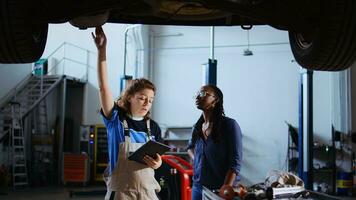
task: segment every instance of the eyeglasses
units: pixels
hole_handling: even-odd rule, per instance
[[[215,98],[217,97],[203,90],[200,91],[198,91],[196,95],[196,97],[198,97],[202,98],[206,96],[211,96]]]

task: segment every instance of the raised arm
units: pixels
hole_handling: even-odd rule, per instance
[[[93,32],[92,35],[96,46],[98,50],[98,63],[97,72],[98,76],[99,92],[101,107],[104,114],[107,118],[110,118],[114,104],[112,93],[109,87],[108,80],[107,68],[106,55],[106,46],[107,42],[105,34],[102,28],[98,26],[95,30],[95,36]]]

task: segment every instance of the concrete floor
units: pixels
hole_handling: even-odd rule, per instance
[[[106,189],[105,186],[89,186],[85,187],[79,186],[72,186],[68,187],[43,187],[29,188],[12,191],[11,190],[4,192],[4,190],[0,190],[0,199],[3,200],[79,200],[83,199],[88,200],[103,200],[104,198]],[[356,197],[336,197],[343,200],[356,200]],[[74,195],[70,197],[71,191],[74,191]]]
[[[77,199],[96,200],[103,200],[104,198],[106,189],[105,186],[93,186],[83,187],[79,186],[75,187],[74,186],[70,187],[41,187],[21,189],[14,191],[0,192],[0,200],[73,200]],[[70,197],[71,191],[74,191],[74,196]]]

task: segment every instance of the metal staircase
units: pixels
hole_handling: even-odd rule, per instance
[[[69,43],[62,43],[56,50],[45,59],[47,63],[46,69],[41,66],[40,71],[36,71],[35,67],[25,78],[0,99],[0,146],[5,147],[0,150],[1,154],[8,154],[7,159],[5,155],[2,157],[7,165],[8,170],[12,169],[13,175],[13,187],[33,185],[33,181],[42,178],[38,176],[48,173],[43,171],[43,165],[49,163],[48,159],[37,159],[50,150],[47,149],[54,144],[48,139],[54,135],[53,130],[49,121],[51,116],[47,109],[50,105],[46,98],[54,89],[60,86],[66,88],[68,81],[71,83],[86,83],[88,80],[89,68],[94,69],[96,59],[93,59],[97,54],[88,50]],[[59,152],[57,162],[60,176],[60,167],[62,160],[61,156],[64,131],[64,125],[65,109],[61,109],[59,112],[61,126],[59,132],[58,146],[56,150]],[[64,101],[65,94],[60,93],[61,97],[59,102]],[[33,158],[34,162],[25,164]],[[33,173],[34,171],[43,173]],[[60,92],[67,91],[64,89]]]
[[[24,81],[23,86],[19,88],[18,92],[17,92],[6,102],[0,107],[0,142],[9,132],[9,128],[11,128],[12,120],[11,106],[10,102],[16,102],[20,104],[21,109],[21,113],[22,118],[26,117],[29,113],[33,111],[45,98],[63,79],[63,76],[44,76],[40,77],[32,75],[29,79]]]
[[[13,184],[14,188],[20,186],[24,186],[28,185],[28,174],[26,163],[26,149],[25,145],[26,137],[23,133],[22,119],[33,112],[36,117],[36,131],[41,134],[48,133],[47,108],[45,98],[53,89],[60,84],[64,77],[65,76],[39,76],[31,75],[31,77],[24,80],[10,99],[0,107],[0,143],[5,139],[12,142],[9,143],[12,161]]]
[[[14,93],[16,94],[0,107],[0,142],[4,136],[9,133],[9,129],[11,126],[12,121],[11,104],[8,102],[16,102],[20,104],[21,110],[21,116],[24,117],[28,115],[32,110],[42,102],[49,93],[53,89],[63,80],[63,76],[43,76],[42,78],[37,76],[32,76],[25,82],[24,86],[20,88],[18,92]]]

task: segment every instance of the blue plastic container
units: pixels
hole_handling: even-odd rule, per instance
[[[350,172],[338,172],[337,175],[337,194],[340,195],[347,195],[351,194],[351,191],[353,183],[353,174]]]

